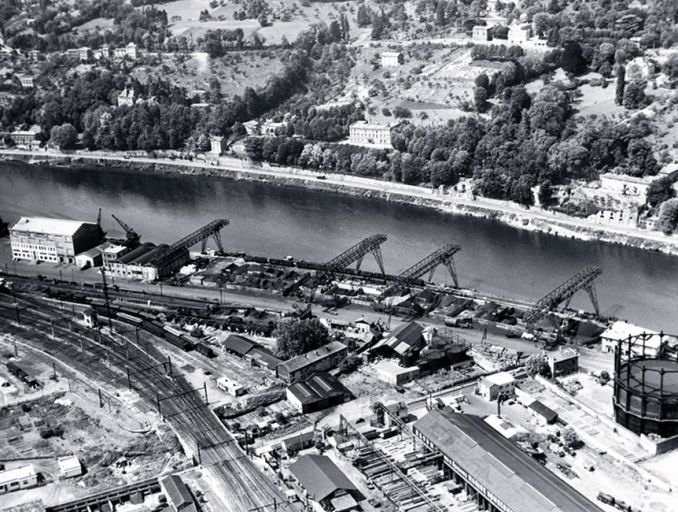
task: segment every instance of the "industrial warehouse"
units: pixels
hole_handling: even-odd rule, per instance
[[[77,263],[83,268],[101,266],[107,272],[116,277],[133,280],[155,281],[173,274],[190,261],[189,248],[201,242],[201,253],[205,251],[207,239],[213,237],[219,251],[223,252],[219,231],[230,222],[226,219],[219,219],[211,222],[170,245],[166,244],[140,243],[140,236],[129,226],[113,214],[113,218],[119,223],[126,233],[126,240],[105,239],[105,234],[101,227],[101,210],[95,223],[73,220],[23,217],[10,228],[10,240],[12,256],[15,260],[27,260],[36,262]]]
[[[414,424],[413,431],[427,446],[442,453],[446,473],[456,481],[463,484],[475,497],[480,508],[491,512],[514,511],[567,512],[603,512],[585,497],[548,471],[477,416],[456,413],[449,409],[432,411]]]
[[[99,224],[82,221],[36,217],[23,217],[10,228],[10,241],[13,258],[18,259],[64,263],[74,263],[76,255],[92,248],[100,243],[102,234]]]
[[[672,378],[666,373],[674,359],[672,338],[651,332],[628,352],[636,359],[621,358],[614,379],[582,369],[599,362],[577,346],[601,342],[601,358],[612,360],[605,349],[617,333],[642,329],[613,322],[598,315],[593,282],[602,271],[588,266],[531,306],[457,287],[459,277],[452,258],[462,247],[449,242],[397,275],[386,274],[380,251],[387,235],[370,235],[323,264],[288,257],[279,259],[222,250],[219,232],[229,221],[219,218],[173,243],[142,241],[137,231],[115,216],[126,237],[107,237],[98,222],[89,224],[97,236],[77,248],[69,281],[61,279],[67,264],[48,260],[35,278],[37,258],[15,264],[23,272],[5,276],[18,285],[11,290],[32,307],[16,307],[6,292],[8,310],[0,312],[18,328],[28,319],[48,330],[49,351],[66,350],[77,359],[93,353],[107,364],[118,364],[127,377],[126,386],[115,389],[130,411],[138,395],[149,401],[155,415],[179,429],[186,462],[209,472],[229,494],[238,488],[232,472],[210,462],[253,461],[241,476],[258,480],[263,492],[256,504],[274,503],[281,510],[313,507],[328,512],[360,509],[373,512],[388,500],[396,509],[414,512],[535,512],[576,512],[601,510],[590,502],[614,503],[628,512],[642,510],[622,504],[633,499],[588,468],[622,467],[615,476],[635,490],[624,474],[641,455],[631,448],[628,463],[609,446],[614,432],[658,455],[674,449],[676,438],[655,439],[662,431],[652,409],[658,394],[665,399],[661,425],[669,426]],[[327,493],[305,477],[308,457],[321,453],[355,484],[356,492],[328,475]],[[11,379],[2,396],[14,401],[22,384],[27,391],[51,387],[57,371],[19,374],[13,361],[6,364]],[[564,403],[585,387],[578,399],[612,400],[611,386],[615,383],[617,422],[610,426],[606,418],[579,423],[586,405]],[[621,395],[629,384],[647,395],[644,427],[638,430],[622,413],[643,413]],[[92,460],[73,448],[73,469],[61,470],[63,481],[88,479]],[[581,289],[588,292],[596,314],[557,309]],[[456,286],[426,282],[438,267],[445,267]],[[169,501],[186,504],[189,499],[155,479],[153,489],[162,488]],[[374,254],[379,273],[359,269],[363,256]],[[578,341],[568,323],[591,330],[591,339]],[[538,375],[530,375],[531,359],[540,359]],[[217,251],[205,251],[208,238],[215,238]],[[66,336],[71,343],[53,344],[51,339]],[[186,479],[190,492],[205,489]],[[98,351],[105,338],[111,355]],[[581,444],[569,444],[573,429]],[[202,254],[188,252],[197,243]],[[661,369],[650,358],[663,358]],[[31,309],[44,310],[50,320]],[[657,378],[647,376],[657,367]],[[191,376],[180,384],[179,375]]]

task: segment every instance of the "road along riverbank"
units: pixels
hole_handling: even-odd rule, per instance
[[[353,176],[330,174],[323,175],[299,168],[273,167],[267,164],[257,165],[232,157],[221,157],[218,161],[182,160],[133,156],[96,152],[63,154],[59,152],[14,150],[0,150],[0,156],[6,160],[15,160],[27,163],[51,166],[130,169],[140,173],[203,175],[230,179],[254,181],[366,197],[436,209],[448,213],[471,216],[494,220],[518,229],[586,241],[593,240],[616,244],[674,255],[678,255],[678,237],[668,236],[658,231],[650,231],[628,226],[604,225],[588,219],[578,218],[537,208],[526,208],[515,203],[479,197],[475,199],[464,196],[446,194],[434,189]]]

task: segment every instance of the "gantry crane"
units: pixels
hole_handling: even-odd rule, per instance
[[[565,308],[567,308],[573,295],[579,290],[584,289],[588,294],[597,317],[600,313],[594,282],[594,281],[602,272],[601,268],[590,267],[586,267],[543,297],[539,300],[531,310],[529,310],[525,317],[526,324],[532,325],[544,317],[556,308],[560,303],[565,303]]]
[[[220,230],[229,224],[229,219],[217,219],[189,234],[185,236],[170,246],[157,257],[149,263],[163,270],[175,268],[176,262],[183,259],[189,248],[198,243],[201,243],[201,253],[205,252],[208,238],[212,237],[216,244],[219,252],[223,253],[223,247],[220,235]]]
[[[460,246],[452,243],[448,243],[423,259],[397,276],[395,283],[390,286],[381,293],[380,298],[384,298],[412,285],[422,276],[429,272],[428,282],[431,282],[436,268],[442,264],[447,268],[454,282],[456,288],[459,286],[453,256],[462,249]]]
[[[126,234],[126,238],[125,245],[128,247],[133,248],[138,246],[140,242],[140,235],[136,231],[123,221],[119,218],[114,215],[112,216],[121,227],[122,227]]]
[[[387,235],[383,234],[376,234],[367,237],[340,254],[323,265],[318,271],[305,285],[310,290],[308,298],[309,302],[313,299],[316,289],[322,282],[332,278],[336,274],[346,269],[355,262],[356,264],[356,269],[360,270],[363,259],[368,253],[372,253],[383,276],[385,273],[382,254],[380,247],[387,239]]]

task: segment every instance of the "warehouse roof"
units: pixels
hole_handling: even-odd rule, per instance
[[[155,244],[147,242],[127,253],[118,259],[116,263],[125,264],[129,264],[133,262],[137,259],[150,252],[155,250]]]
[[[72,236],[85,224],[94,224],[83,221],[37,217],[22,217],[10,230],[25,231],[40,234],[48,234],[64,236]]]
[[[487,382],[492,385],[502,386],[510,384],[515,381],[514,376],[507,372],[499,372],[494,374],[483,377],[483,380]]]
[[[9,470],[1,471],[0,474],[0,485],[5,485],[13,482],[30,478],[36,475],[33,465],[28,465],[26,466],[20,467]]]
[[[253,349],[260,346],[259,344],[251,340],[246,337],[234,334],[230,334],[223,343],[223,348],[238,355],[243,356]]]
[[[301,457],[289,467],[290,471],[309,494],[316,501],[320,501],[330,496],[335,492],[339,490],[344,490],[350,492],[358,492],[357,488],[339,468],[334,463],[331,459],[326,456],[316,455],[306,455]]]
[[[340,396],[350,395],[350,391],[335,377],[328,373],[317,373],[304,381],[295,383],[288,387],[288,391],[292,394],[304,405],[311,404],[323,400],[334,398]]]
[[[450,408],[434,410],[415,423],[414,429],[437,447],[445,457],[453,461],[509,508],[517,512],[603,512],[598,507],[551,472],[545,469],[514,444],[503,437],[478,416],[454,413]]]
[[[556,362],[559,362],[575,358],[578,358],[578,353],[573,349],[569,348],[565,348],[558,351],[553,352],[549,354],[549,358]]]
[[[171,475],[160,479],[160,484],[167,496],[168,500],[173,506],[175,510],[180,510],[190,512],[196,511],[196,509],[193,497],[187,486],[179,476],[175,475]]]
[[[140,256],[132,262],[136,265],[142,265],[150,262],[168,249],[169,246],[166,244],[161,244],[156,246],[153,251],[150,251]]]
[[[557,413],[544,404],[538,400],[534,400],[528,407],[536,413],[541,416],[549,423],[553,423],[558,417]]]
[[[76,455],[60,457],[57,460],[59,468],[62,473],[66,473],[70,472],[74,470],[82,471],[82,467],[80,462]]]
[[[256,347],[249,351],[247,355],[256,361],[261,365],[266,367],[274,371],[282,362],[282,361],[267,350],[263,348]]]
[[[408,323],[403,324],[396,329],[387,337],[375,344],[373,350],[383,346],[388,347],[401,355],[411,348],[420,348],[424,341],[423,334],[424,328],[416,322],[413,321]]]
[[[333,341],[317,349],[295,357],[285,362],[281,366],[281,371],[290,373],[306,367],[331,356],[341,351],[347,350],[347,346],[342,343],[337,341]]]

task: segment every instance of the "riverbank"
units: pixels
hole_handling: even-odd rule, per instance
[[[321,177],[316,173],[302,169],[274,167],[264,164],[255,166],[233,157],[222,157],[214,161],[183,160],[125,156],[106,153],[74,153],[66,155],[58,152],[14,150],[0,150],[0,155],[3,159],[50,166],[72,166],[95,168],[115,168],[144,173],[164,174],[202,175],[230,179],[265,182],[271,184],[366,197],[430,208],[447,213],[495,220],[518,229],[580,240],[595,240],[674,255],[678,255],[678,237],[665,236],[660,232],[642,230],[634,227],[611,225],[602,225],[587,219],[577,218],[536,208],[528,209],[514,203],[483,198],[472,199],[466,196],[445,194],[433,189],[346,175],[326,174]]]

